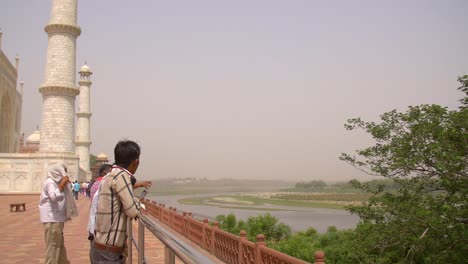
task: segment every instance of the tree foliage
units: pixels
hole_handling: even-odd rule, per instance
[[[90,154],[90,167],[94,167],[97,163],[97,156],[96,156],[92,154]]]
[[[458,89],[466,95],[459,101],[463,104],[455,111],[438,105],[423,105],[410,107],[406,112],[391,111],[383,114],[379,123],[362,121],[360,118],[350,119],[345,126],[348,130],[361,129],[371,135],[375,141],[375,145],[357,151],[357,155],[341,154],[341,159],[369,174],[384,176],[401,186],[394,192],[385,192],[382,186],[372,186],[356,181],[352,182],[355,187],[374,194],[365,205],[351,207],[350,211],[360,216],[365,227],[356,229],[357,236],[364,231],[368,236],[366,256],[375,256],[374,261],[382,263],[459,263],[468,251],[468,232],[466,226],[468,222],[468,210],[467,201],[468,179],[468,75],[458,78],[462,86]]]
[[[314,252],[321,248],[318,242],[318,239],[320,236],[315,229],[310,228],[305,232],[298,232],[293,235],[287,239],[282,240],[275,243],[271,243],[269,246],[279,251],[294,257],[313,263],[314,261]]]
[[[267,243],[275,242],[287,238],[291,235],[291,228],[287,225],[283,223],[279,222],[277,218],[268,213],[254,217],[249,217],[247,221],[237,220],[236,216],[232,213],[227,215],[220,215],[216,216],[216,219],[219,223],[219,227],[224,230],[238,236],[241,230],[245,230],[247,233],[247,239],[254,242],[256,241],[256,235],[263,234]]]

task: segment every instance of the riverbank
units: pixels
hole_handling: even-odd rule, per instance
[[[250,207],[261,210],[263,205],[274,205],[290,207],[304,207],[319,208],[344,209],[350,205],[355,205],[367,200],[368,195],[353,193],[302,193],[280,192],[267,192],[265,193],[246,193],[227,195],[210,195],[185,198],[177,201],[182,204],[214,206],[236,208],[243,207],[248,209]]]

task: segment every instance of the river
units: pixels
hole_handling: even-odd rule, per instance
[[[347,229],[355,227],[359,220],[357,216],[351,214],[345,210],[317,208],[304,207],[280,206],[273,205],[255,206],[256,207],[261,207],[265,210],[232,209],[234,208],[221,208],[216,206],[198,205],[192,205],[182,204],[178,202],[179,199],[203,196],[209,196],[206,194],[201,195],[180,195],[158,196],[147,197],[152,200],[166,205],[166,207],[175,207],[179,213],[184,212],[191,212],[197,217],[205,217],[212,219],[220,214],[225,214],[234,213],[238,219],[248,220],[249,217],[267,213],[267,212],[279,219],[279,221],[289,225],[293,231],[304,231],[310,227],[315,228],[319,233],[324,233],[329,226],[334,226],[339,229]],[[265,211],[271,208],[276,210],[269,211]],[[211,196],[217,194],[209,194]],[[282,209],[278,212],[277,209]]]

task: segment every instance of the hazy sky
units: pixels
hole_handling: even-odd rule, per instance
[[[322,179],[326,180],[365,179],[365,175],[337,159],[341,152],[349,152],[368,146],[371,142],[363,133],[345,131],[343,125],[349,117],[362,117],[367,120],[376,120],[383,112],[395,109],[403,110],[409,105],[432,103],[455,107],[462,95],[458,90],[457,76],[468,73],[468,1],[407,1],[389,1],[237,0],[233,1],[203,0],[169,1],[79,0],[78,23],[83,31],[77,42],[77,69],[86,61],[93,71],[91,93],[92,154],[106,153],[113,161],[113,147],[118,140],[126,138],[135,140],[142,145],[141,165],[137,175],[142,178],[197,177],[219,178],[223,177],[301,180]],[[17,52],[21,57],[19,77],[25,81],[22,128],[27,137],[40,123],[42,97],[38,90],[44,79],[47,36],[43,29],[48,22],[51,0],[0,0],[0,26],[3,32],[3,50],[12,62]]]

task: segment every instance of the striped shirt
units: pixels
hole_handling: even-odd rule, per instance
[[[66,214],[66,197],[63,192],[60,191],[56,182],[50,178],[47,178],[44,182],[40,198],[39,207],[40,215],[40,219],[42,223],[51,222],[66,222],[67,219]]]
[[[137,198],[133,194],[133,189],[131,183],[131,173],[125,169],[117,166],[114,166],[111,172],[107,175],[106,180],[101,182],[99,192],[99,198],[97,203],[97,207],[95,229],[95,241],[101,244],[116,246],[120,247],[124,245],[126,236],[127,220],[127,216],[134,218],[140,214],[141,206]]]

